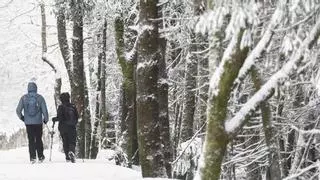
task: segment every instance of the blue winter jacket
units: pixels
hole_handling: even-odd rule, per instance
[[[48,122],[48,113],[46,103],[44,99],[41,95],[37,94],[37,86],[35,83],[31,82],[28,85],[28,93],[23,96],[22,96],[16,109],[16,112],[19,118],[19,119],[23,120],[26,125],[41,124],[44,122]],[[40,106],[39,111],[36,115],[32,116],[28,115],[28,114],[25,109],[25,108],[27,105],[27,103],[25,101],[26,97],[28,97],[29,96],[36,96],[38,105]],[[23,115],[22,113],[23,110]]]

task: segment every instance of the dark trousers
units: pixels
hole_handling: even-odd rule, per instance
[[[60,134],[62,138],[63,143],[63,147],[65,155],[66,155],[66,159],[69,160],[69,156],[68,155],[69,151],[75,153],[76,141],[76,127],[71,125],[67,125],[63,124],[60,130]]]
[[[38,158],[44,158],[43,151],[42,132],[42,124],[38,124],[36,125],[26,125],[27,132],[29,145],[29,152],[30,160],[35,159],[36,159],[36,154],[37,152]]]

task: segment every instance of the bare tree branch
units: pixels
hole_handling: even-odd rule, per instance
[[[20,14],[19,14],[11,19],[10,18],[10,23],[11,25],[13,21],[22,16],[31,12],[36,9],[36,8],[35,4],[34,7],[31,9]]]
[[[283,82],[292,72],[304,58],[306,51],[312,47],[320,34],[320,19],[319,19],[309,34],[309,36],[305,38],[302,45],[284,66],[267,81],[257,93],[246,103],[243,106],[236,114],[232,119],[228,120],[225,124],[226,131],[230,134],[235,134],[244,124],[246,122],[245,119],[250,113],[254,111],[256,107],[271,96],[274,90],[275,86],[279,83]]]
[[[6,8],[14,1],[12,0],[9,1],[2,6],[0,6],[0,10],[2,8]]]

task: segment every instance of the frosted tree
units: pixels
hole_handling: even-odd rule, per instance
[[[100,134],[98,132],[99,129],[104,128],[106,128],[102,126],[106,126],[107,121],[106,106],[106,97],[105,84],[106,80],[105,76],[106,72],[105,66],[106,62],[106,50],[107,26],[107,22],[106,18],[102,15],[102,21],[101,19],[99,20],[103,22],[101,27],[99,31],[98,29],[97,37],[98,61],[98,69],[96,73],[97,82],[97,86],[95,114],[95,120],[93,125],[92,140],[90,148],[91,148],[90,153],[90,158],[94,160],[97,156],[99,149],[101,138]]]
[[[132,164],[138,164],[138,157],[137,153],[138,151],[137,128],[136,100],[136,91],[135,74],[135,70],[137,62],[137,48],[136,43],[133,39],[137,39],[135,34],[129,31],[129,25],[135,26],[134,21],[136,17],[137,12],[136,8],[130,8],[126,9],[122,8],[117,14],[115,18],[114,23],[116,43],[116,52],[118,57],[118,61],[122,71],[123,77],[122,89],[121,110],[121,132],[123,140],[122,145],[128,158],[129,166]],[[126,7],[135,6],[134,2],[129,2],[125,3],[121,2],[122,7]],[[130,16],[125,16],[126,13]],[[127,38],[124,37],[127,35]]]
[[[56,74],[55,87],[54,92],[55,92],[54,96],[55,104],[56,109],[57,109],[59,104],[60,104],[60,99],[59,99],[61,91],[62,82],[61,77],[59,73],[60,73],[56,66],[48,58],[47,49],[47,32],[46,27],[47,29],[46,17],[45,4],[42,0],[40,3],[41,17],[41,31],[42,49],[42,60],[48,64]]]
[[[273,29],[281,27],[281,25],[292,28],[315,17],[316,8],[312,8],[305,4],[312,3],[315,5],[314,1],[309,1],[305,3],[294,1],[292,4],[279,1],[276,5],[276,9],[271,19],[263,26],[265,27],[257,43],[252,43],[250,31],[254,30],[260,20],[256,10],[262,8],[266,8],[262,5],[272,6],[272,4],[263,3],[259,5],[254,2],[217,1],[208,3],[213,9],[210,15],[204,17],[213,19],[207,25],[212,22],[212,26],[222,27],[224,21],[218,21],[224,13],[232,12],[229,24],[226,30],[226,38],[230,40],[228,46],[224,51],[222,60],[211,79],[210,84],[210,88],[208,114],[208,124],[206,134],[206,141],[204,149],[204,160],[201,170],[201,179],[220,179],[221,165],[224,160],[223,156],[227,155],[227,149],[229,142],[233,140],[240,130],[252,116],[253,112],[260,106],[265,139],[268,150],[268,157],[269,167],[267,171],[267,177],[270,179],[279,179],[281,174],[278,162],[279,156],[277,141],[273,136],[275,132],[272,126],[270,108],[267,104],[266,100],[272,97],[275,88],[285,80],[302,61],[307,48],[311,49],[319,33],[318,23],[307,22],[312,28],[303,32],[309,31],[309,34],[301,38],[301,42],[297,42],[296,51],[288,55],[288,62],[283,63],[282,67],[275,74],[269,78],[265,78],[265,84],[258,86],[262,81],[257,78],[256,70],[252,68],[254,64],[263,60],[262,56],[266,49],[272,47],[269,42],[275,43],[271,40],[275,33]],[[252,73],[252,80],[257,91],[246,103],[242,104],[240,109],[233,114],[228,112],[228,108],[234,109],[230,104],[231,96],[238,82],[237,78],[242,79],[247,76],[250,70]],[[287,8],[295,8],[298,3],[304,4],[304,9],[302,14],[305,19],[296,18],[287,25],[284,16]],[[292,17],[297,11],[293,10],[285,17]],[[199,28],[200,32],[205,29],[201,24],[200,19]],[[248,10],[249,5],[251,7],[249,11],[241,12],[243,8]],[[284,48],[289,48],[286,44]]]
[[[159,42],[160,39],[159,34],[159,23],[151,19],[159,19],[157,1],[147,1],[141,0],[140,3],[139,26],[139,30],[141,34],[139,38],[138,45],[137,68],[136,72],[137,100],[138,137],[139,149],[143,149],[143,151],[139,151],[143,177],[165,177],[167,176],[165,164],[164,154],[160,137],[161,135],[161,129],[159,119],[158,87],[159,69],[158,65],[161,60],[161,54],[163,51]]]
[[[79,142],[78,143],[79,153],[79,157],[89,157],[90,152],[91,136],[91,122],[89,102],[88,91],[86,82],[86,78],[84,70],[83,51],[83,18],[85,9],[84,8],[84,4],[80,2],[74,1],[67,2],[63,1],[57,1],[57,19],[58,39],[61,52],[68,72],[71,90],[71,100],[76,106],[80,115],[80,121],[78,129]],[[69,50],[69,46],[67,37],[66,24],[66,12],[71,12],[71,15],[73,23],[72,54],[72,59]],[[70,11],[66,11],[68,7],[66,3],[70,3]]]

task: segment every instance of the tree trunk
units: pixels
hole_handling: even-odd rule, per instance
[[[230,43],[228,48],[232,49],[231,54],[223,57],[227,59],[222,60],[221,65],[223,69],[219,82],[217,82],[218,88],[217,86],[218,92],[213,92],[209,100],[208,117],[208,123],[206,133],[206,139],[204,149],[204,157],[205,159],[203,168],[201,168],[201,178],[204,180],[218,180],[220,176],[222,160],[226,152],[227,145],[229,141],[227,133],[224,128],[224,123],[226,118],[227,112],[227,104],[229,99],[233,84],[244,61],[246,57],[248,52],[248,47],[240,48],[240,43],[242,38],[243,30],[239,30],[239,33],[234,35],[234,36]],[[228,50],[226,53],[230,53]]]
[[[41,1],[40,4],[42,24],[41,28],[42,50],[42,60],[48,64],[52,69],[55,73],[56,76],[54,88],[54,94],[55,106],[57,110],[59,103],[60,105],[60,98],[61,88],[62,84],[61,77],[57,69],[52,62],[49,61],[47,51],[47,36],[46,25],[47,27],[46,18],[45,5],[44,1]]]
[[[266,178],[272,180],[280,180],[281,178],[281,168],[279,163],[280,161],[280,157],[278,140],[275,135],[277,133],[272,125],[272,118],[270,106],[267,100],[260,104],[261,113],[265,138],[266,144],[268,148],[268,156],[269,166],[267,170],[267,173]],[[251,71],[251,75],[254,86],[257,92],[260,89],[263,83],[258,71],[254,66]]]
[[[197,60],[195,54],[193,54],[196,50],[196,48],[194,44],[196,43],[195,39],[195,35],[193,34],[191,38],[193,39],[192,41],[193,45],[191,45],[190,49],[187,56],[187,61],[185,73],[185,87],[184,102],[184,106],[182,122],[181,133],[181,142],[184,142],[192,138],[193,134],[194,117],[195,107],[195,101],[196,103],[195,96],[196,83],[197,67]]]
[[[94,126],[92,135],[91,148],[90,153],[91,151],[90,158],[92,159],[96,159],[99,149],[99,141],[98,128],[99,130],[102,115],[101,108],[101,100],[102,102],[101,96],[102,91],[101,93],[102,86],[101,88],[102,81],[101,77],[102,73],[102,59],[106,57],[105,56],[106,36],[105,35],[106,29],[104,26],[97,35],[98,43],[97,47],[99,51],[98,58],[98,62],[97,81],[98,79],[97,85],[96,104],[95,115]],[[106,21],[105,19],[102,21]]]
[[[106,105],[106,62],[106,57],[107,43],[106,45],[107,37],[107,23],[106,18],[104,22],[103,35],[103,44],[101,56],[102,56],[101,59],[102,60],[101,65],[101,81],[100,79],[101,85],[101,93],[100,91],[101,97],[100,96],[101,100],[100,105],[101,106],[100,110],[101,118],[100,116],[101,122],[100,124],[101,128],[101,143],[103,147],[103,141],[105,141],[107,137],[106,134],[106,124],[108,120],[108,115]]]
[[[158,19],[158,1],[144,0],[140,0],[140,15],[139,13],[141,31],[138,46],[138,62],[136,74],[137,79],[136,83],[137,87],[137,108],[138,130],[138,134],[139,150],[140,160],[142,171],[142,177],[167,177],[166,173],[164,155],[162,147],[160,130],[161,122],[159,122],[159,112],[158,89],[159,66],[158,65],[161,58],[161,52],[159,52],[159,40],[158,23],[153,19]]]
[[[124,79],[122,87],[123,93],[123,97],[122,101],[123,107],[121,108],[122,120],[121,125],[122,123],[122,134],[124,141],[122,145],[124,148],[129,160],[129,168],[133,164],[138,165],[138,159],[135,155],[138,149],[137,130],[137,126],[136,103],[136,89],[134,75],[136,59],[126,59],[125,53],[124,32],[124,22],[119,16],[115,21],[116,43],[116,50],[118,58],[118,61],[121,67]]]
[[[199,45],[196,45],[201,43],[202,38],[198,35],[195,34],[194,30],[191,30],[191,34],[190,36],[191,40],[191,44],[189,50],[186,60],[185,81],[184,109],[183,114],[183,118],[181,130],[181,141],[184,142],[191,138],[193,135],[195,116],[194,117],[196,106],[196,97],[195,93],[197,85],[197,81],[196,77],[198,72],[198,62],[199,57],[195,54],[197,50],[201,49]],[[199,16],[204,10],[203,5],[206,3],[202,0],[193,0],[193,8],[194,16]],[[201,123],[200,127],[203,125]],[[204,107],[201,108],[204,110]],[[207,92],[204,93],[207,94]],[[202,96],[204,98],[206,97]]]
[[[65,15],[66,9],[64,5],[64,1],[62,0],[56,0],[56,3],[58,7],[57,16],[57,24],[58,40],[61,53],[62,57],[63,57],[65,66],[67,70],[68,76],[70,82],[71,90],[72,88],[74,83],[73,82],[72,70],[71,63],[71,58],[67,36],[66,29],[66,19]]]
[[[246,168],[247,175],[246,176],[246,180],[262,180],[262,174],[259,167],[259,163],[257,162],[250,162],[250,163]],[[251,136],[246,139],[244,144],[248,147],[253,145],[254,144],[258,143],[260,139],[259,135],[259,131],[255,129],[252,129],[248,130],[250,134],[253,134],[253,136]],[[248,128],[249,127],[252,125],[248,124]],[[250,124],[254,125],[253,123]],[[255,147],[252,148],[256,148],[256,145]],[[248,123],[250,123],[249,121]]]
[[[78,135],[79,139],[78,143],[79,153],[79,158],[88,158],[90,153],[91,135],[90,107],[89,106],[88,91],[86,83],[86,78],[84,69],[83,48],[83,8],[82,2],[77,2],[80,0],[75,0],[71,2],[72,17],[73,23],[73,36],[72,41],[73,49],[73,86],[71,86],[71,97],[72,101],[76,106],[78,110],[81,120],[79,124],[78,131]]]
[[[96,100],[95,117],[93,126],[92,139],[91,144],[90,149],[91,147],[90,153],[91,151],[90,158],[92,159],[96,159],[98,153],[99,141],[98,129],[100,125],[101,117],[101,110],[100,112],[101,102],[101,60],[102,62],[101,56],[101,52],[100,52],[98,56],[98,69],[97,76],[98,82],[96,94]],[[98,34],[98,36],[99,41],[101,37]],[[101,51],[101,49],[99,50]]]
[[[166,47],[166,40],[162,38],[161,40],[160,38],[160,46],[159,46],[161,54],[161,59],[160,57],[158,65],[159,63],[158,69],[159,67],[158,82],[158,90],[159,112],[159,122],[161,123],[160,128],[160,138],[164,147],[164,151],[165,165],[167,172],[168,177],[171,177],[171,174],[172,168],[170,163],[172,162],[172,155],[173,151],[171,145],[170,130],[170,126],[168,108],[168,89],[169,89],[167,73],[166,68],[166,61],[165,57]]]
[[[197,125],[196,128],[198,129],[203,126],[202,125],[206,123],[206,115],[208,96],[209,84],[209,80],[208,75],[209,77],[209,70],[208,72],[209,67],[209,63],[208,58],[200,58],[199,62],[198,63],[198,75],[199,79],[198,82],[199,92],[199,96],[197,99],[197,111],[198,117],[196,120]],[[203,128],[201,132],[205,132],[205,128]]]

